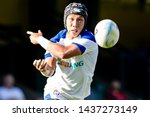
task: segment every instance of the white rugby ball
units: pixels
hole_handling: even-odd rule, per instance
[[[97,43],[100,47],[105,48],[110,48],[114,46],[115,46],[119,39],[120,34],[119,29],[116,23],[110,19],[104,19],[100,21],[99,21],[95,27],[94,31],[94,35]]]

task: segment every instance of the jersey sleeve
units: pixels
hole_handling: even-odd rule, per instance
[[[52,54],[50,52],[46,51],[44,55],[45,60],[47,58],[52,57]]]
[[[50,39],[50,41],[55,43],[59,42],[61,38],[65,38],[66,36],[66,34],[67,30],[65,29],[63,30],[62,30],[56,35]]]
[[[62,30],[56,35],[50,39],[48,40],[54,43],[58,43],[60,40],[60,39],[65,37],[66,36],[66,32],[67,32],[65,28],[64,30]],[[52,57],[53,56],[50,52],[46,51],[44,55],[44,57],[45,59],[49,57]]]
[[[93,34],[87,31],[86,31],[82,34],[80,34],[82,35],[78,37],[80,38],[72,42],[74,43],[72,44],[76,44],[79,48],[82,53],[83,54],[94,50],[97,49],[97,45],[98,46],[95,40],[95,38]]]

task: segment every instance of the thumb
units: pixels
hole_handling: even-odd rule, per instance
[[[39,31],[37,32],[42,34],[41,30],[37,30]]]

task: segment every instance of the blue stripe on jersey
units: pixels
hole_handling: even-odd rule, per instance
[[[60,31],[57,35],[50,39],[50,41],[56,43],[60,41],[60,39],[65,39],[66,37],[67,30],[65,29],[64,29]],[[84,29],[80,35],[82,40],[82,37],[84,39],[88,39],[96,43],[96,41],[94,35],[93,36],[92,32],[85,30]],[[73,43],[76,44],[78,46],[82,53],[85,53],[83,52],[87,49],[85,47],[77,43]]]
[[[51,57],[53,56],[49,53],[46,53],[44,56],[46,58]]]
[[[81,52],[81,53],[85,53],[83,52],[87,49],[85,47],[77,43],[72,42],[74,43],[73,44],[77,45]]]
[[[55,43],[60,41],[61,38],[65,38],[66,36],[67,30],[65,29],[63,30],[61,30],[57,35],[50,39],[50,41]]]
[[[66,35],[67,31],[68,30],[64,29],[60,31],[57,35],[50,39],[50,41],[55,42],[53,43],[59,42],[61,38],[64,39],[66,38]],[[81,32],[83,33],[79,34],[81,35],[81,39],[84,38],[91,40],[91,41],[96,42],[94,35],[89,31],[85,30]]]
[[[81,33],[81,39],[84,38],[88,39],[96,43],[96,41],[94,35],[93,36],[92,32],[85,30]]]

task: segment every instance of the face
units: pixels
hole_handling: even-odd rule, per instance
[[[80,15],[75,14],[71,14],[67,17],[66,21],[66,25],[68,32],[68,34],[69,38],[73,38],[78,36],[84,27],[85,21],[84,17]]]
[[[4,85],[7,87],[12,87],[13,86],[15,81],[14,77],[10,74],[9,74],[5,76],[4,79]]]

